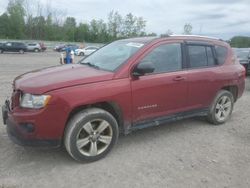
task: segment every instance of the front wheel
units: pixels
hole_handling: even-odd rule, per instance
[[[217,95],[214,100],[211,106],[210,107],[208,117],[209,122],[210,122],[213,124],[217,125],[225,123],[230,117],[232,113],[234,104],[234,98],[231,92],[230,92],[226,90],[221,90]]]
[[[84,56],[84,53],[82,52],[80,52],[80,56]]]
[[[118,125],[116,119],[108,112],[104,110],[97,108],[89,108],[91,109],[86,109],[74,115],[69,121],[66,128],[64,142],[66,148],[69,154],[76,160],[82,162],[90,162],[98,160],[106,156],[115,144],[118,138]]]
[[[22,49],[20,49],[19,52],[20,54],[24,54],[24,50]]]

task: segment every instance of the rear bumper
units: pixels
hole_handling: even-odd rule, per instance
[[[15,143],[22,146],[42,147],[60,147],[61,145],[61,140],[53,139],[37,139],[32,133],[26,126],[23,126],[26,124],[21,124],[17,122],[11,113],[10,114],[8,103],[4,103],[6,104],[2,106],[2,116],[4,124],[6,124],[6,128],[9,138]]]

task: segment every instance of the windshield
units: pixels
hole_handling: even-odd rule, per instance
[[[144,44],[142,43],[135,42],[121,41],[118,41],[111,43],[96,51],[96,52],[89,56],[79,61],[80,64],[86,64],[91,66],[97,68],[109,71],[114,71],[122,64],[140,49]]]

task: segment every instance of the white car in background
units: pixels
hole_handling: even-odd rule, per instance
[[[89,46],[87,47],[86,47],[82,49],[76,49],[75,51],[75,55],[82,56],[87,56],[99,49],[98,47],[93,46]]]

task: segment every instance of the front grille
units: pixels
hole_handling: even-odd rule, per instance
[[[21,92],[20,90],[13,90],[12,96],[11,99],[11,109],[12,111],[15,107],[19,106],[19,104]]]

